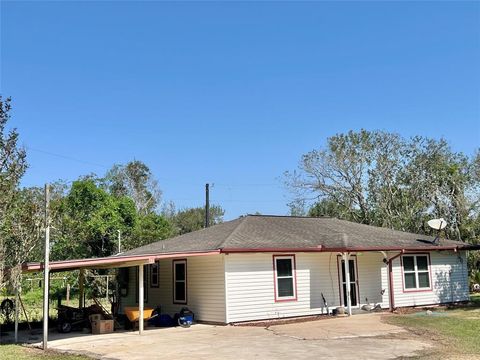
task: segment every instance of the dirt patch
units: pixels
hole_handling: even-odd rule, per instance
[[[351,317],[341,318],[329,318],[321,321],[311,322],[307,324],[300,323],[286,324],[271,324],[268,329],[279,335],[310,340],[339,339],[347,339],[365,337],[372,337],[383,336],[391,333],[404,332],[403,328],[380,321],[382,315],[378,314],[365,314],[363,315],[355,315]]]

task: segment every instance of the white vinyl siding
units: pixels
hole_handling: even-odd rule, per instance
[[[207,256],[193,256],[187,258],[187,304],[173,304],[173,284],[172,261],[181,259],[165,259],[159,261],[159,288],[148,288],[149,297],[146,306],[154,308],[160,305],[162,313],[166,313],[172,316],[185,306],[192,310],[195,314],[195,320],[225,323],[225,284],[223,259],[224,255],[209,255]],[[129,296],[122,299],[122,306],[134,305],[135,289],[135,268],[130,268]]]
[[[194,312],[198,320],[217,322],[236,322],[298,316],[311,315],[326,313],[321,295],[323,292],[330,309],[340,306],[339,280],[337,257],[338,253],[295,253],[296,301],[275,301],[275,283],[273,255],[292,255],[276,253],[256,253],[236,254],[232,253],[227,255],[216,255],[187,257],[187,306]],[[401,262],[399,257],[393,261],[394,294],[396,307],[434,304],[468,300],[468,276],[465,252],[439,251],[430,253],[431,290],[407,292],[403,289]],[[356,253],[358,269],[359,307],[367,302],[372,305],[380,303],[383,308],[389,307],[388,267],[383,261],[384,256],[379,252]],[[183,305],[173,304],[172,281],[172,259],[159,261],[159,288],[148,288],[148,306],[152,307],[161,306],[162,312],[172,315],[180,310]],[[122,299],[122,306],[135,304],[135,269],[130,270],[129,296]],[[399,252],[388,252],[388,257],[396,256]]]
[[[262,253],[260,254],[230,254],[225,257],[225,274],[227,287],[227,322],[236,322],[265,319],[319,314],[325,313],[321,293],[326,297],[330,309],[340,305],[339,280],[336,253],[296,253],[297,301],[285,302],[275,302],[272,258],[272,253]],[[399,257],[393,261],[395,307],[422,305],[468,300],[468,279],[465,252],[456,253],[450,252],[433,252],[429,255],[431,259],[432,291],[404,292]],[[368,301],[370,305],[379,304],[384,308],[389,308],[388,267],[383,261],[384,257],[380,252],[357,252],[359,298],[359,308]],[[388,258],[398,254],[398,252],[388,252]]]
[[[469,300],[468,276],[466,256],[464,251],[456,253],[452,251],[441,251],[439,252],[430,252],[430,258],[431,264],[430,268],[431,274],[431,281],[430,288],[426,289],[404,289],[401,263],[399,258],[395,259],[393,263],[394,299],[394,303],[396,307],[427,305],[452,302]],[[394,252],[388,255],[393,256]],[[388,277],[388,267],[386,274]]]
[[[366,304],[368,298],[368,303],[371,305],[381,304],[382,307],[388,307],[388,301],[385,303],[382,296],[382,292],[387,292],[388,288],[388,283],[384,284],[382,280],[382,269],[385,265],[383,262],[383,255],[378,252],[364,252],[357,254],[358,276],[359,298],[359,306]]]
[[[257,253],[255,254],[230,254],[225,257],[225,265],[227,289],[227,305],[228,311],[227,322],[237,322],[244,321],[318,314],[325,313],[321,293],[325,296],[330,308],[339,306],[339,292],[337,262],[336,253],[295,253],[296,275],[296,301],[275,301],[274,274],[272,253]]]

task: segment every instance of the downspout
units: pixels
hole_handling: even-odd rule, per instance
[[[395,307],[394,302],[393,272],[393,267],[392,262],[397,258],[402,255],[405,251],[406,250],[401,250],[401,252],[392,257],[388,259],[386,259],[386,264],[388,264],[389,278],[389,305],[390,311],[394,312],[393,311]]]

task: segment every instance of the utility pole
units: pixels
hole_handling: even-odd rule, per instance
[[[47,350],[48,334],[48,321],[49,313],[48,315],[49,305],[49,258],[50,246],[49,242],[50,234],[49,204],[50,200],[49,188],[49,184],[46,184],[45,187],[45,245],[44,251],[45,255],[44,264],[44,280],[43,287],[44,285],[43,304],[43,350]]]
[[[118,236],[118,254],[122,253],[121,252],[121,231],[119,230],[117,230]]]
[[[206,198],[205,211],[205,228],[209,227],[209,190],[209,185],[208,182],[205,186],[205,194]]]

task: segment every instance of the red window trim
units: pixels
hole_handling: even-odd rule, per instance
[[[187,271],[187,260],[188,259],[185,258],[181,259],[176,259],[172,260],[172,302],[173,304],[177,304],[184,305],[188,303],[188,283],[187,278],[188,280]],[[179,262],[184,263],[185,265],[185,301],[176,301],[175,298],[175,288],[176,284],[175,277],[175,264]]]
[[[297,301],[297,285],[296,264],[296,258],[295,254],[280,254],[276,255],[272,255],[273,264],[274,286],[274,301],[277,302],[292,302]],[[282,257],[288,257],[292,258],[293,262],[293,266],[292,271],[293,269],[294,287],[294,297],[286,299],[278,298],[277,297],[277,279],[276,262],[276,258],[280,258]]]
[[[345,306],[341,304],[343,304],[342,283],[341,272],[342,270],[340,269],[341,265],[341,260],[343,260],[341,255],[337,255],[337,276],[338,280],[339,298],[340,303],[339,301],[340,306]],[[359,276],[358,267],[358,259],[357,255],[350,255],[350,258],[355,257],[355,267],[356,275],[357,303],[357,307],[359,307],[361,303],[360,298]]]
[[[430,253],[406,253],[401,255],[400,258],[402,286],[403,293],[412,293],[425,292],[429,292],[433,290],[432,281],[432,277],[431,260]],[[428,260],[429,283],[429,288],[423,288],[417,289],[419,288],[411,289],[406,289],[405,286],[404,274],[403,259],[404,256],[416,256],[418,255],[423,256],[427,256]]]

